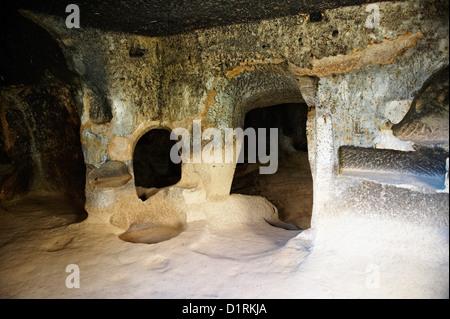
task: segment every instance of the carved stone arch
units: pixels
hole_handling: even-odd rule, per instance
[[[235,128],[243,125],[243,120],[246,113],[252,109],[265,107],[273,105],[291,103],[304,103],[296,77],[291,71],[286,64],[272,64],[268,65],[255,66],[253,71],[246,71],[239,74],[230,80],[230,90],[233,94],[233,98],[234,102],[232,116],[233,116],[232,123]]]
[[[250,140],[244,140],[242,148],[244,163],[238,163],[234,175],[231,193],[261,196],[266,198],[277,208],[280,218],[284,221],[302,229],[310,228],[311,222],[313,199],[313,182],[310,167],[308,163],[307,121],[309,109],[314,107],[315,98],[316,78],[306,77],[297,78],[289,68],[287,64],[256,66],[253,71],[246,71],[239,74],[235,79],[231,79],[235,91],[234,99],[233,126],[246,129],[253,128],[256,133],[257,146],[253,146]],[[266,133],[266,151],[271,159],[278,161],[277,168],[274,173],[267,174],[259,172],[255,167],[267,166],[267,164],[260,164],[258,160],[250,159],[249,152],[260,147],[260,129]],[[280,191],[279,184],[293,176],[291,188]],[[276,147],[277,156],[272,156],[272,143],[275,141],[279,142]],[[278,137],[272,140],[271,131],[275,127]],[[298,163],[290,166],[289,161]]]

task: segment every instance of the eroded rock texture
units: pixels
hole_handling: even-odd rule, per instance
[[[437,144],[441,143],[448,144],[449,138],[449,70],[448,66],[432,76],[423,86],[417,94],[410,109],[401,122],[393,126],[394,135],[404,140],[409,140],[421,144]]]
[[[51,191],[58,190],[77,200],[84,200],[85,174],[85,169],[79,137],[80,122],[69,86],[60,85],[32,86],[20,86],[4,89],[0,92],[1,114],[1,131],[5,154],[11,167],[10,173],[2,174],[1,194],[3,199],[10,199],[16,194],[31,191]]]

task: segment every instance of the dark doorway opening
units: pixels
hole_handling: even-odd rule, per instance
[[[147,199],[151,193],[148,189],[152,190],[176,184],[181,178],[181,164],[176,164],[171,161],[170,156],[170,150],[177,141],[170,139],[170,131],[165,129],[152,129],[141,137],[136,145],[134,152],[133,161],[135,184],[139,197],[143,200]]]
[[[313,186],[308,154],[306,127],[308,111],[307,105],[303,103],[283,104],[250,110],[245,116],[244,129],[252,127],[257,131],[258,128],[265,128],[268,135],[270,128],[278,128],[278,170],[273,174],[259,174],[260,163],[249,163],[246,156],[244,163],[237,164],[232,186],[231,193],[262,196],[266,198],[277,207],[280,219],[303,229],[310,228],[313,200]],[[248,149],[248,141],[245,137],[243,148]]]

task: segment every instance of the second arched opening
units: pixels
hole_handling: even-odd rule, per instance
[[[231,190],[232,193],[263,196],[277,207],[280,219],[303,229],[310,228],[313,202],[313,184],[310,166],[308,159],[307,124],[308,107],[305,103],[297,103],[293,104],[283,104],[249,110],[245,116],[244,129],[251,128],[258,132],[265,132],[270,135],[270,128],[276,128],[278,133],[277,143],[278,157],[278,166],[276,172],[272,174],[260,174],[259,168],[262,164],[257,160],[254,164],[246,155],[243,163],[238,163],[236,169]],[[244,139],[243,150],[248,150],[249,139]],[[270,139],[268,135],[265,142],[269,143]],[[266,130],[257,130],[262,128]]]

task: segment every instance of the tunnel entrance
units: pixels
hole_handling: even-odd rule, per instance
[[[152,129],[141,137],[135,147],[133,158],[133,165],[136,189],[139,197],[144,200],[153,194],[156,189],[176,184],[181,178],[181,164],[174,164],[170,158],[170,150],[177,141],[170,140],[170,131],[165,129]]]
[[[18,12],[18,6],[13,11],[3,11],[7,14],[1,19],[0,36],[2,40],[2,47],[0,53],[0,214],[6,212],[20,221],[13,234],[34,230],[37,219],[44,224],[43,229],[48,229],[82,221],[88,216],[85,210],[85,181],[86,171],[80,138],[80,106],[77,102],[75,93],[79,87],[78,77],[70,71],[58,42],[45,30]]]
[[[302,102],[295,104],[283,104],[250,110],[245,117],[244,128],[265,128],[267,133],[272,128],[278,128],[278,170],[273,174],[259,174],[260,163],[249,163],[246,157],[244,163],[237,165],[231,189],[231,193],[263,196],[277,207],[280,219],[303,229],[310,228],[313,202],[313,182],[308,157],[308,152],[306,132],[306,126],[308,111],[308,106]],[[243,148],[247,149],[248,142],[245,138]]]

